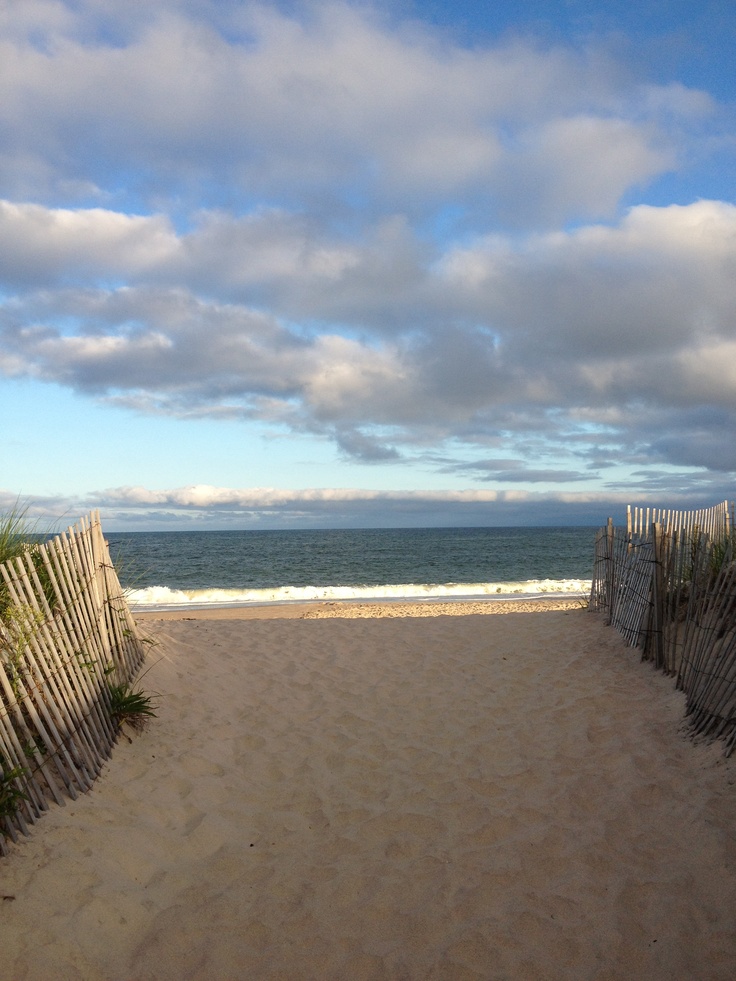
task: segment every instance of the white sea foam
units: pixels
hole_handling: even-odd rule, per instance
[[[591,588],[591,580],[551,580],[547,579],[512,582],[452,584],[413,584],[366,586],[288,586],[265,589],[220,589],[178,590],[163,586],[154,586],[129,591],[126,595],[131,606],[140,609],[174,609],[191,607],[258,605],[275,603],[337,601],[352,601],[382,599],[389,601],[416,600],[508,599],[541,596],[588,595]]]

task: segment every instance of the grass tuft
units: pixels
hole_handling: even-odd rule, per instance
[[[26,794],[18,788],[17,781],[26,774],[22,767],[9,768],[6,760],[0,754],[0,820],[13,817],[19,808],[21,801],[28,799]],[[0,834],[8,834],[0,826]]]
[[[18,502],[11,510],[0,514],[0,565],[28,553],[32,554],[35,566],[40,566],[41,562],[38,546],[46,536],[39,532],[37,523],[29,520],[27,516],[28,506],[23,506]],[[11,604],[7,588],[4,582],[0,579],[0,618],[2,618]],[[45,582],[44,569],[37,568],[41,581]]]
[[[157,716],[152,705],[152,697],[140,691],[133,691],[131,685],[127,683],[116,685],[111,685],[109,689],[110,697],[110,714],[118,730],[126,723],[136,730],[143,730],[150,718]]]

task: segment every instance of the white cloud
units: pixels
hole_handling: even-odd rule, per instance
[[[449,287],[464,290],[477,317],[483,310],[509,344],[530,363],[562,357],[571,364],[608,364],[618,372],[623,361],[635,372],[643,354],[666,360],[702,335],[731,335],[736,317],[735,265],[736,207],[722,202],[699,202],[688,207],[674,206],[660,209],[646,206],[634,207],[617,226],[592,225],[569,233],[558,232],[529,239],[519,248],[497,236],[474,247],[451,249],[437,268]]]
[[[182,507],[253,507],[266,508],[317,503],[339,503],[376,500],[395,501],[480,503],[495,502],[500,492],[488,490],[395,491],[383,491],[355,488],[317,488],[295,489],[271,488],[226,488],[207,485],[192,485],[185,487],[153,491],[143,487],[126,487],[107,489],[101,492],[107,506],[120,505],[166,505]]]
[[[598,412],[639,404],[696,409],[702,403],[732,404],[736,397],[736,379],[730,371],[736,319],[736,206],[702,201],[687,207],[634,207],[618,225],[598,225],[521,239],[496,236],[472,246],[450,248],[443,257],[419,243],[404,222],[396,219],[367,232],[367,241],[347,240],[280,210],[237,219],[204,214],[198,227],[178,237],[163,219],[119,215],[98,209],[75,212],[4,204],[0,209],[0,261],[15,280],[81,280],[78,286],[26,291],[21,281],[0,315],[5,373],[57,382],[145,410],[186,417],[228,415],[332,437],[343,451],[378,461],[429,441],[453,440],[470,445],[529,426],[556,438],[559,453],[587,410]],[[18,253],[26,257],[24,270],[12,269]],[[107,279],[130,284],[113,288],[96,284]],[[574,473],[569,466],[535,468]],[[216,298],[237,295],[237,303]]]
[[[316,340],[313,365],[305,384],[305,401],[319,419],[336,419],[347,422],[360,421],[369,418],[374,422],[392,422],[391,409],[396,413],[396,389],[402,389],[405,397],[411,397],[408,371],[393,351],[371,349],[360,343],[337,336],[323,336]],[[380,418],[381,411],[386,409],[387,419]]]
[[[449,195],[462,202],[481,201],[490,214],[528,199],[539,204],[539,215],[609,215],[624,190],[668,168],[681,133],[671,122],[708,113],[706,101],[687,89],[623,83],[620,69],[611,72],[595,54],[522,42],[465,49],[440,34],[397,26],[363,8],[335,3],[318,5],[302,16],[255,3],[218,17],[201,5],[160,4],[135,16],[114,4],[103,17],[95,6],[84,5],[77,18],[59,5],[50,5],[44,44],[32,44],[33,29],[0,32],[0,119],[8,135],[0,161],[6,187],[28,194],[27,168],[35,172],[36,194],[51,196],[76,185],[119,196],[122,187],[149,200],[176,199],[208,186],[212,205],[232,187],[293,203],[298,200],[344,202],[356,194],[380,208],[437,209]]]
[[[6,284],[35,283],[49,284],[54,281],[81,281],[108,276],[133,276],[155,267],[169,258],[179,244],[165,216],[146,217],[126,214],[98,208],[92,209],[47,208],[36,204],[20,204],[0,200],[0,254],[3,260],[0,277]]]
[[[713,342],[705,340],[696,347],[677,352],[676,361],[679,370],[673,379],[674,384],[688,399],[696,403],[713,405],[722,404],[729,407],[736,405],[736,337],[732,340]]]
[[[551,119],[523,136],[521,148],[506,164],[503,213],[507,220],[526,225],[563,222],[571,214],[594,217],[614,215],[622,197],[629,188],[647,183],[651,178],[672,168],[675,162],[672,146],[659,147],[656,132],[630,120],[585,114]]]
[[[626,504],[650,501],[652,493],[659,495],[663,474],[651,470],[626,483],[625,488],[563,490],[467,488],[412,491],[394,491],[349,487],[284,488],[262,487],[233,487],[198,484],[158,489],[140,485],[92,489],[76,497],[31,496],[23,499],[29,519],[38,521],[39,530],[65,526],[93,509],[101,510],[103,526],[107,531],[147,528],[280,527],[380,527],[437,524],[443,525],[583,524],[602,525],[610,514],[622,522]],[[726,498],[731,490],[730,484],[713,480],[683,481],[676,491],[670,475],[667,503],[675,507],[701,507]],[[0,488],[0,510],[10,511],[17,505],[17,495]]]
[[[74,15],[67,5],[57,0],[5,0],[0,9],[0,30],[3,36],[17,43],[27,43],[34,38],[44,38],[61,35],[73,28],[75,21]]]

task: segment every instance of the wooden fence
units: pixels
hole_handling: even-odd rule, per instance
[[[728,755],[736,743],[736,555],[731,506],[726,502],[710,509],[696,512],[679,512],[650,509],[628,509],[626,530],[614,528],[612,520],[596,536],[595,556],[590,609],[603,611],[629,644],[642,649],[642,658],[676,678],[677,687],[685,692],[688,719],[694,733],[724,738]]]
[[[630,536],[642,538],[650,535],[654,524],[659,524],[665,533],[691,536],[696,533],[707,536],[714,540],[728,537],[732,526],[731,507],[727,501],[710,508],[691,511],[680,511],[668,509],[636,507],[627,506],[627,531]]]
[[[43,544],[29,548],[21,557],[0,566],[0,855],[5,853],[7,837],[16,840],[54,801],[59,805],[89,789],[110,754],[117,730],[111,716],[110,688],[130,682],[144,659],[144,646],[138,635],[104,539],[97,511],[64,533]]]

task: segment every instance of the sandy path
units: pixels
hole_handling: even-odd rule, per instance
[[[695,746],[680,733],[681,697],[595,616],[575,608],[567,611],[407,618],[206,619],[148,620],[145,627],[158,639],[142,687],[160,692],[159,717],[144,734],[122,742],[92,793],[48,814],[0,866],[1,917],[2,979],[290,979],[435,979],[445,981],[472,979],[628,979],[731,980],[736,962],[735,766],[715,747]]]

